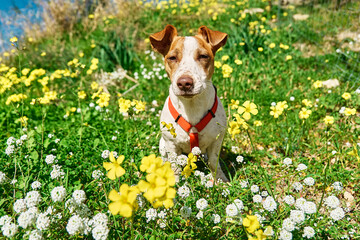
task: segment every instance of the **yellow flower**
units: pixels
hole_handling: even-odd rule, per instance
[[[79,54],[78,54],[80,58],[84,57],[84,53],[83,52],[79,52]]]
[[[88,17],[90,19],[94,19],[94,14],[89,14]]]
[[[277,45],[274,43],[270,43],[269,45],[269,49],[270,47],[271,49],[275,47]]]
[[[275,118],[277,118],[283,113],[283,109],[279,108],[276,106],[271,106],[270,109],[271,109],[270,114],[272,116]]]
[[[244,119],[239,116],[241,115],[237,114],[232,115],[235,117],[237,122],[239,125],[240,126],[244,129],[246,129],[244,130],[248,129],[248,125]]]
[[[342,94],[342,98],[346,100],[349,100],[351,98],[351,94],[347,92],[346,92]]]
[[[316,81],[313,83],[313,87],[317,89],[317,88],[321,88],[323,86],[322,81]]]
[[[260,226],[260,224],[256,216],[252,215],[247,215],[246,218],[243,219],[243,225],[247,231],[247,232],[252,233],[254,233]]]
[[[46,52],[43,52],[39,55],[43,56],[46,56]]]
[[[249,236],[248,240],[264,240],[268,237],[267,236],[262,230],[256,230],[258,231],[254,231],[256,232],[254,233],[256,237]]]
[[[233,68],[227,64],[224,64],[222,67],[222,73],[224,78],[229,78],[231,73],[233,72]]]
[[[12,43],[16,43],[18,40],[19,39],[15,36],[11,38],[10,39],[11,44]]]
[[[142,172],[151,173],[157,171],[155,170],[161,167],[163,162],[161,158],[156,156],[155,154],[151,154],[151,155],[143,157],[142,161],[141,162],[140,169]]]
[[[254,120],[254,125],[258,127],[258,126],[262,126],[263,124],[261,121],[257,120],[255,122]]]
[[[276,105],[277,108],[282,110],[280,111],[284,111],[283,110],[288,108],[287,101],[280,101],[282,102],[278,102]]]
[[[291,55],[287,55],[285,59],[287,61],[291,60],[292,58],[292,56]]]
[[[223,55],[225,56],[222,56],[221,60],[224,61],[228,60],[229,58],[229,56],[227,55]]]
[[[194,163],[197,161],[197,156],[196,156],[191,153],[188,156],[187,160],[187,164],[184,168],[181,174],[185,176],[187,178],[191,175],[192,171],[193,173],[194,171],[197,167],[198,166]]]
[[[122,184],[120,188],[120,193],[113,189],[109,194],[109,198],[112,202],[109,205],[109,209],[112,214],[115,215],[119,214],[124,217],[131,217],[133,212],[137,207],[137,203],[136,198],[137,196],[140,192],[137,186],[132,186],[130,187],[126,184]]]
[[[115,159],[112,151],[109,156],[109,158],[111,162],[105,162],[103,163],[103,167],[108,171],[107,176],[109,179],[114,180],[119,177],[120,177],[125,174],[125,170],[120,165],[123,161],[125,157],[122,155]]]
[[[79,91],[78,94],[79,99],[85,99],[86,98],[86,94],[85,91],[81,90],[83,91]]]
[[[235,121],[233,121],[229,122],[229,124],[228,132],[231,136],[233,140],[235,136],[235,135],[240,134],[240,127],[239,129],[240,125]]]
[[[356,109],[354,108],[350,109],[352,108],[345,108],[344,112],[345,116],[355,115],[356,113]]]
[[[175,138],[176,138],[177,134],[175,133],[175,129],[172,124],[172,123],[167,124],[166,122],[161,122],[162,125],[168,129],[171,135]]]
[[[133,100],[132,105],[135,106],[136,112],[137,113],[141,111],[145,111],[145,107],[146,103],[142,101],[137,100]]]
[[[262,46],[261,48],[260,46],[258,49],[259,52],[262,52],[263,50]]]
[[[307,99],[303,99],[302,102],[306,107],[312,107],[313,106],[311,101]]]
[[[159,208],[157,207],[164,206],[165,208],[169,208],[174,205],[173,200],[176,194],[176,190],[171,187],[175,185],[175,178],[173,170],[171,168],[170,162],[165,162],[163,165],[157,168],[152,172],[146,175],[146,181],[140,180],[138,184],[140,191],[144,192],[144,197],[152,204],[154,208]]]
[[[98,89],[99,85],[97,82],[93,81],[91,84],[91,88],[94,90]]]
[[[71,107],[70,110],[70,112],[74,112],[78,109],[75,107]]]
[[[109,105],[110,95],[111,94],[107,93],[104,92],[99,95],[99,99],[95,102],[101,107],[107,107]]]
[[[235,64],[240,65],[244,64],[243,63],[241,60],[237,59],[233,62],[235,62]]]
[[[30,69],[29,68],[25,68],[21,71],[22,75],[26,76],[30,71]]]
[[[122,113],[127,113],[131,106],[131,101],[123,98],[121,98],[118,100],[119,106],[119,111]]]
[[[231,98],[231,103],[229,105],[231,109],[237,109],[239,106],[239,100],[236,100],[236,101],[232,99]]]
[[[323,120],[324,121],[326,125],[332,125],[334,122],[334,117],[330,116],[326,116]]]
[[[28,118],[25,116],[21,117],[20,116],[19,120],[23,126],[26,126],[27,124]]]
[[[8,105],[12,102],[18,102],[22,101],[22,100],[27,98],[27,96],[21,93],[19,94],[14,94],[8,97],[6,101],[6,105]]]
[[[214,65],[216,68],[220,68],[222,66],[221,62],[217,61],[216,62],[215,60]]]
[[[311,110],[307,110],[306,108],[302,108],[302,109],[299,113],[299,118],[302,119],[307,119],[310,115],[312,112]]]
[[[241,105],[238,109],[238,113],[240,114],[244,114],[241,116],[247,121],[251,118],[251,114],[256,115],[257,115],[258,112],[257,107],[255,104],[249,101],[245,101],[242,106]]]

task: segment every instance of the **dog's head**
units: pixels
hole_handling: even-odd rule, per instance
[[[171,25],[167,25],[163,30],[150,36],[150,41],[153,48],[164,56],[165,68],[171,81],[171,88],[176,96],[192,97],[202,92],[210,81],[214,70],[214,58],[216,51],[226,43],[227,38],[227,34],[217,31],[211,30],[205,26],[199,27],[197,36],[187,37],[183,37],[177,36],[177,31],[175,27]]]

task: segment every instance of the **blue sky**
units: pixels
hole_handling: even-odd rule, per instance
[[[13,9],[14,5],[18,7],[19,8],[24,8],[26,7],[34,1],[30,0],[1,0],[0,9],[0,10],[4,11],[8,11],[12,9]]]

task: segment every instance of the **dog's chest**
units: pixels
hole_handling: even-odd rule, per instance
[[[199,143],[199,147],[203,153],[207,151],[206,150],[219,136],[225,132],[226,124],[226,117],[224,109],[220,101],[215,115],[202,131],[198,132]],[[162,131],[162,136],[166,142],[169,141],[175,144],[177,148],[180,148],[183,153],[188,153],[191,151],[190,146],[190,140],[189,133],[182,129],[182,128],[175,120],[171,114],[169,110],[167,102],[166,101],[162,112],[160,121],[162,122],[171,123],[175,129],[176,137],[173,136],[167,128],[161,127]],[[197,132],[194,127],[190,132]],[[204,116],[205,114],[208,112],[204,112]]]

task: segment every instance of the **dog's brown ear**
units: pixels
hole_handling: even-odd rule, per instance
[[[205,26],[201,26],[198,30],[198,35],[200,35],[206,42],[210,44],[214,55],[215,55],[215,52],[226,43],[228,35],[227,34],[222,32],[216,31],[211,30]]]
[[[167,54],[170,48],[171,44],[173,40],[177,35],[177,31],[175,27],[171,25],[167,25],[162,31],[152,34],[149,38],[152,46],[153,48],[164,56]]]

